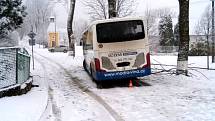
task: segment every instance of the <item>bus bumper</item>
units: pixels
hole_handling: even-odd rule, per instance
[[[140,77],[146,76],[151,74],[151,68],[146,68],[142,69],[138,69],[132,70],[123,71],[107,72],[96,72],[95,77],[95,78],[97,81],[110,80],[125,79],[131,78]]]

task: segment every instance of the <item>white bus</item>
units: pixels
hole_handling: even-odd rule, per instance
[[[83,39],[83,48],[84,58],[83,65],[85,70],[89,72],[89,73],[95,81],[100,82],[106,80],[127,79],[146,76],[151,74],[150,61],[150,56],[148,43],[148,39],[146,35],[142,18],[113,18],[115,19],[100,20],[93,22],[89,27],[83,34],[82,41]]]

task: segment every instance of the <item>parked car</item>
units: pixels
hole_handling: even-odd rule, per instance
[[[49,48],[48,50],[51,52],[62,52],[67,53],[68,51],[68,46],[63,45],[59,45],[61,46]]]

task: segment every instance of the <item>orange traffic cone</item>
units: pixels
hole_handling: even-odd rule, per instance
[[[132,80],[130,80],[129,84],[129,88],[133,87]]]

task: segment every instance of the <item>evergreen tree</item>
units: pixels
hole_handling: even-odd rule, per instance
[[[173,46],[174,42],[173,44],[174,39],[173,35],[173,31],[172,27],[173,27],[172,23],[172,19],[170,15],[166,15],[162,16],[160,21],[159,22],[159,28],[160,44],[162,46]]]
[[[24,12],[25,10],[25,8],[22,4],[22,0],[0,0],[0,35],[1,37],[8,34],[8,32],[10,32],[16,29],[17,28],[21,27],[20,26],[23,22],[23,17],[25,17],[26,13]]]
[[[179,38],[180,40],[179,35],[179,24],[177,23],[174,27],[174,46],[179,46]]]

